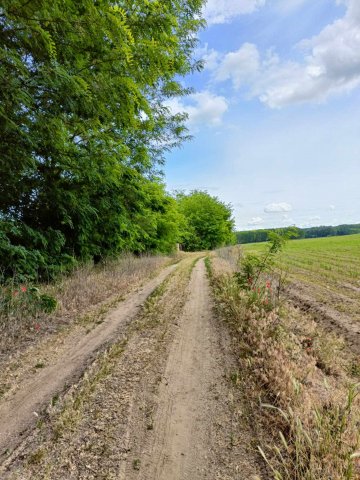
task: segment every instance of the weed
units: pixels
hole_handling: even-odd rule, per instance
[[[137,471],[141,470],[140,469],[141,463],[140,459],[134,459],[133,462],[133,469]]]
[[[35,368],[37,369],[41,369],[45,367],[47,365],[43,362],[39,362],[35,364]]]
[[[238,385],[240,380],[240,377],[239,372],[235,372],[231,373],[230,377],[231,381],[233,384],[234,385]]]
[[[207,256],[204,261],[208,277],[211,278],[212,273],[212,269],[211,260],[209,256]]]
[[[40,448],[37,450],[29,455],[28,462],[29,465],[39,465],[43,459],[45,455],[45,450],[41,448]]]

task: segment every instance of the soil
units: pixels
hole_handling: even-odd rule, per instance
[[[228,331],[214,316],[204,261],[200,259],[193,269],[194,257],[182,260],[176,269],[168,268],[138,294],[130,297],[101,324],[56,363],[43,369],[32,382],[28,382],[0,407],[1,451],[7,450],[0,468],[1,479],[42,479],[61,480],[86,479],[149,480],[239,480],[264,479],[262,462],[256,449],[256,438],[246,415],[246,401],[237,383],[239,368]],[[65,383],[72,384],[68,391],[62,393],[56,405],[49,400],[63,390]],[[95,357],[95,353],[110,343],[114,345]]]
[[[293,304],[302,310],[312,315],[327,331],[336,332],[345,339],[348,346],[355,354],[360,354],[360,311],[354,315],[344,313],[332,307],[332,304],[339,304],[340,295],[327,292],[327,299],[326,303],[321,302],[314,296],[314,290],[311,291],[311,287],[305,285],[299,282],[292,282],[287,289],[286,294]],[[345,303],[346,298],[343,302]]]

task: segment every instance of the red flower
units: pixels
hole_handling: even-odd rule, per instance
[[[38,331],[40,330],[41,326],[39,323],[35,323],[34,326],[35,330]]]
[[[269,281],[266,282],[266,287],[267,289],[271,289],[271,282]]]
[[[28,289],[24,286],[21,286],[21,290],[22,292],[26,292],[27,290]]]

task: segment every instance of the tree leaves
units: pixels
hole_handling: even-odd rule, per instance
[[[6,235],[12,246],[28,249],[38,248],[45,263],[39,262],[42,269],[47,262],[58,262],[60,257],[48,258],[49,244],[41,246],[28,241],[22,226],[47,239],[49,232],[56,231],[64,240],[60,253],[83,259],[116,253],[122,250],[142,251],[146,249],[168,251],[175,242],[174,203],[166,193],[160,181],[154,177],[164,158],[164,153],[187,138],[183,115],[173,115],[163,105],[166,98],[187,93],[179,81],[179,76],[190,73],[195,65],[192,55],[196,41],[195,36],[202,24],[200,17],[202,1],[138,1],[122,0],[115,5],[109,0],[62,0],[44,1],[3,0],[0,12],[0,135],[2,139],[0,146],[0,221],[18,225],[22,234],[16,237]],[[164,218],[174,225],[173,230],[165,228]],[[163,205],[161,210],[153,209],[152,202]]]

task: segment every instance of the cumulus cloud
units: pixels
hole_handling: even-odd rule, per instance
[[[208,91],[203,91],[190,95],[185,103],[179,99],[172,99],[166,102],[166,106],[175,114],[184,112],[188,114],[189,118],[189,125],[194,127],[203,126],[216,126],[221,124],[223,115],[228,109],[228,102],[224,97],[216,95]]]
[[[255,45],[246,42],[240,49],[234,52],[229,52],[223,59],[215,75],[215,81],[220,82],[228,80],[231,80],[236,89],[240,88],[243,84],[248,83],[255,79],[260,69],[260,55],[258,50]]]
[[[277,213],[290,212],[292,211],[292,207],[289,203],[283,202],[279,202],[281,203],[273,203],[269,204],[264,208],[264,212],[267,213]]]
[[[228,53],[222,60],[214,76],[215,80],[219,82],[231,79],[236,89],[246,84],[253,97],[257,97],[272,109],[288,105],[309,102],[321,102],[326,100],[329,96],[350,91],[360,85],[360,0],[347,0],[343,2],[347,7],[345,15],[341,18],[326,26],[318,35],[300,42],[297,47],[303,57],[303,61],[281,60],[274,51],[268,51],[265,56],[261,56],[255,44],[246,43],[237,51]]]
[[[279,11],[285,14],[288,14],[293,11],[298,9],[304,5],[306,3],[313,0],[278,0],[276,7]]]
[[[242,15],[252,13],[265,4],[267,0],[208,0],[204,9],[204,15],[209,26],[210,25],[228,23],[236,17]]]
[[[254,217],[248,222],[248,226],[255,226],[260,225],[264,223],[264,220],[260,217]]]
[[[203,60],[205,65],[204,64],[204,69],[207,70],[215,70],[218,66],[221,58],[221,54],[217,51],[215,49],[209,48],[208,43],[206,43],[201,47],[196,49],[195,54],[195,56]]]

